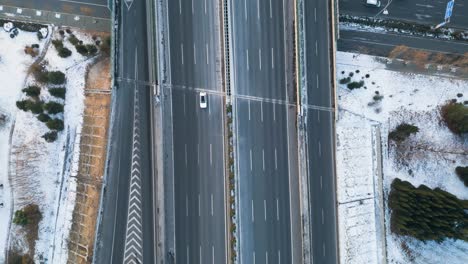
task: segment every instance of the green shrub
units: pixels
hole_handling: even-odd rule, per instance
[[[355,81],[347,84],[347,88],[351,90],[355,89],[360,88],[363,86],[364,86],[364,81],[360,80],[362,81],[356,82]]]
[[[88,54],[88,48],[87,50],[86,46],[82,45],[78,44],[80,45],[76,45],[75,47],[78,53],[84,56],[87,56]]]
[[[60,85],[58,84],[63,84],[65,81],[65,74],[63,72],[57,71],[51,71],[53,72],[48,72],[48,82],[53,84]]]
[[[50,119],[46,124],[49,129],[53,130],[62,131],[64,128],[64,124],[62,120],[60,119]]]
[[[419,130],[419,128],[409,124],[403,123],[398,126],[397,127],[396,129],[389,133],[389,139],[390,139],[397,142],[401,142],[405,140],[412,134],[414,134],[418,132]]]
[[[468,166],[464,167],[459,166],[455,168],[456,173],[460,179],[460,180],[464,182],[465,187],[468,187]]]
[[[351,78],[350,77],[346,77],[339,80],[340,85],[341,84],[346,84],[350,82],[351,80]]]
[[[55,131],[51,131],[46,133],[41,137],[45,139],[45,141],[50,143],[55,141],[57,138],[57,132]]]
[[[111,37],[109,36],[104,39],[105,40],[101,43],[100,48],[101,51],[104,55],[108,56],[110,54],[111,48]]]
[[[53,96],[58,98],[65,99],[66,89],[64,88],[49,88],[49,93]]]
[[[63,47],[59,49],[58,50],[58,55],[63,58],[67,58],[67,57],[71,56],[72,52],[68,48],[64,47]]]
[[[35,114],[39,114],[43,112],[43,102],[41,101],[33,102],[35,101],[28,101],[28,106],[27,106],[30,111]]]
[[[391,231],[399,235],[410,236],[422,241],[432,241],[441,242],[446,239],[458,239],[468,241],[468,205],[467,201],[460,200],[452,194],[438,188],[431,189],[423,184],[416,188],[410,183],[396,178],[391,185],[391,190],[389,196],[389,206],[391,210],[391,214],[390,225]]]
[[[79,39],[74,35],[72,34],[71,33],[68,39],[68,40],[71,44],[75,46],[79,43]]]
[[[29,87],[23,89],[22,91],[26,93],[26,95],[33,97],[36,97],[40,95],[41,88],[37,86],[31,85],[32,86],[27,86]]]
[[[29,104],[30,100],[20,100],[22,101],[18,101],[17,100],[16,105],[20,110],[27,111],[29,110]]]
[[[64,47],[63,45],[63,41],[58,39],[54,39],[56,40],[52,40],[52,43],[57,50],[59,50]]]
[[[463,134],[468,133],[468,107],[460,103],[449,103],[441,107],[441,115],[448,128],[454,133],[459,135]]]
[[[88,44],[85,46],[87,50],[87,54],[93,56],[91,55],[95,55],[96,54],[98,50],[96,46],[91,44]]]
[[[33,64],[30,68],[30,70],[33,75],[38,82],[43,83],[47,83],[48,81],[48,72],[46,71],[44,66],[39,64]]]
[[[26,214],[25,212],[21,210],[17,210],[14,215],[13,223],[19,225],[24,226],[28,223],[28,219]]]
[[[64,110],[64,106],[62,104],[55,102],[49,102],[45,104],[44,103],[43,109],[49,113],[50,114],[55,114],[62,113]]]
[[[44,113],[40,113],[37,117],[37,118],[39,121],[44,123],[50,120],[51,119],[50,116]]]
[[[378,95],[374,95],[373,98],[374,101],[380,101],[385,97],[381,95],[376,94]]]

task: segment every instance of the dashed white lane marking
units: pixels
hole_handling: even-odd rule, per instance
[[[251,110],[250,101],[248,101],[248,116],[249,122],[251,119]]]
[[[192,14],[194,14],[194,1],[192,0],[191,2],[192,6],[191,4],[192,10]]]
[[[210,143],[209,153],[210,157],[210,165],[212,165],[212,160],[213,162],[212,157],[212,144]]]
[[[273,70],[274,68],[274,51],[272,47],[271,49],[271,66]]]
[[[324,223],[324,214],[323,207],[321,211],[322,221],[322,226]]]
[[[325,245],[323,242],[323,256],[325,257],[326,256]]]
[[[267,218],[267,211],[266,200],[264,200],[264,219],[266,222]]]
[[[135,89],[134,97],[133,136],[132,159],[130,183],[129,203],[128,208],[126,231],[124,255],[123,263],[142,263],[143,259],[143,249],[142,226],[142,209],[141,194],[140,149],[140,120],[139,122],[140,115],[139,102],[138,89]]]
[[[278,252],[278,264],[281,264],[281,253],[279,249]]]
[[[272,2],[273,1],[269,0],[270,8],[270,18],[272,18]]]
[[[273,120],[276,121],[276,107],[274,103],[273,106]]]
[[[317,120],[320,124],[320,111],[317,111]]]
[[[194,54],[194,64],[196,65],[197,64],[196,55],[196,49],[195,42],[193,46]]]
[[[204,3],[204,11],[206,15],[207,12],[207,0],[205,0]]]
[[[253,223],[254,221],[254,204],[252,199],[251,201],[251,219]]]
[[[184,55],[183,48],[183,44],[181,44],[181,60],[182,66],[184,63]]]
[[[256,259],[255,256],[255,251],[253,251],[253,264],[255,264]]]
[[[316,23],[317,21],[317,11],[315,7],[314,9],[314,17]]]
[[[247,69],[249,72],[249,53],[247,48],[246,50],[246,59]]]
[[[200,162],[200,146],[201,145],[197,144],[197,162],[198,166]]]
[[[315,41],[315,53],[317,57],[318,55],[318,43],[319,42]]]
[[[200,194],[198,194],[198,215],[200,218],[201,214],[201,203]]]
[[[188,197],[186,194],[186,217],[190,216],[189,215],[189,210],[188,201]]]
[[[188,245],[186,249],[187,253],[187,262],[185,263],[189,264],[190,262],[189,254],[190,254],[189,250],[189,246]]]
[[[214,214],[214,203],[213,194],[211,194],[211,216],[215,215]]]
[[[215,254],[214,246],[212,246],[212,264],[214,264]]]
[[[261,120],[263,123],[263,102],[261,102]]]
[[[252,149],[250,149],[250,168],[251,172],[253,168],[252,155]]]
[[[259,49],[259,68],[261,71],[262,67],[262,60],[261,57],[262,59],[261,53],[261,49]]]
[[[186,116],[186,97],[184,93],[183,98],[183,102],[184,116]]]
[[[247,0],[244,0],[244,4],[245,18],[246,22],[247,20],[247,2],[246,4]]]
[[[279,221],[279,201],[277,197],[276,202],[276,208],[277,210],[276,211],[277,221]]]
[[[202,260],[202,248],[200,245],[199,250],[199,263],[203,263]]]
[[[275,169],[276,171],[278,167],[277,166],[277,150],[275,146],[274,156],[275,154]]]
[[[322,191],[323,188],[323,177],[321,174],[320,179],[320,185]]]
[[[185,164],[187,168],[188,165],[188,161],[187,148],[187,144],[184,145],[185,155]]]
[[[316,75],[316,85],[317,85],[316,87],[318,90],[319,86],[319,77],[320,76]]]
[[[320,158],[322,154],[321,149],[321,144],[319,140],[318,145],[318,151]]]
[[[260,20],[260,0],[257,0],[257,19]]]
[[[265,171],[265,156],[264,149],[262,149],[262,163],[263,171]]]
[[[265,254],[266,260],[265,258],[265,263],[268,264],[268,251],[266,251]]]
[[[209,62],[209,55],[208,44],[206,44],[206,63],[208,66]]]

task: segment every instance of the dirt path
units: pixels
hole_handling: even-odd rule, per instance
[[[75,207],[73,213],[73,221],[69,239],[69,250],[68,263],[91,263],[93,257],[95,230],[99,206],[101,188],[105,164],[108,127],[110,115],[111,95],[110,60],[104,59],[91,66],[87,75],[85,91],[85,108],[81,138],[80,148],[79,171],[77,177],[77,195]]]

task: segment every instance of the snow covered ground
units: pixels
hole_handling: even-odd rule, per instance
[[[380,206],[379,199],[382,195],[379,188],[379,165],[382,164],[382,173],[383,197],[387,197],[391,182],[396,178],[407,180],[416,186],[424,184],[432,188],[439,187],[450,192],[463,199],[468,199],[468,190],[454,173],[455,166],[468,164],[468,141],[452,134],[440,120],[438,107],[447,101],[454,99],[460,102],[468,100],[468,81],[445,77],[401,72],[387,70],[382,58],[376,58],[372,56],[338,52],[337,57],[337,81],[352,74],[352,81],[364,81],[364,87],[350,91],[345,84],[339,84],[337,89],[338,103],[340,110],[337,125],[337,167],[341,258],[344,263],[383,263],[382,259],[386,257],[388,263],[468,263],[468,243],[460,241],[446,241],[442,244],[432,243],[423,243],[407,237],[399,237],[391,233],[387,225],[383,229],[382,220],[389,221],[390,213],[384,201],[385,209]],[[405,151],[397,151],[387,140],[388,132],[402,122],[413,124],[419,127],[420,131],[408,139],[408,144],[413,149]],[[376,129],[381,130],[382,162],[379,162],[376,153]],[[386,245],[387,251],[379,251]],[[460,92],[463,96],[457,97]]]
[[[38,204],[43,217],[39,224],[39,234],[36,243],[35,260],[44,260],[48,263],[65,263],[67,255],[67,242],[68,232],[70,228],[75,199],[75,180],[72,176],[76,176],[79,153],[79,142],[83,118],[82,114],[84,109],[84,90],[86,69],[92,60],[77,53],[75,49],[68,41],[64,41],[64,46],[72,50],[72,55],[65,59],[58,56],[56,49],[51,44],[43,60],[47,62],[48,71],[59,70],[65,73],[67,79],[65,100],[54,97],[49,94],[47,89],[50,85],[42,85],[40,99],[46,102],[53,101],[64,103],[64,113],[55,115],[58,119],[63,117],[65,128],[54,143],[48,143],[40,137],[45,133],[49,131],[45,124],[38,121],[33,113],[16,110],[15,101],[27,97],[20,90],[28,85],[37,84],[32,76],[26,76],[26,69],[33,61],[29,55],[25,55],[23,49],[26,44],[39,43],[42,47],[45,41],[38,42],[35,33],[20,32],[19,37],[12,39],[5,33],[0,31],[0,56],[2,60],[0,64],[0,77],[2,81],[7,80],[7,86],[3,86],[0,90],[0,103],[11,116],[11,120],[15,119],[12,137],[10,162],[12,167],[11,186],[6,186],[0,194],[6,194],[0,198],[6,200],[6,205],[0,213],[0,247],[5,249],[5,242],[10,215],[3,212],[12,212],[21,208],[25,205],[32,203]],[[8,184],[7,172],[8,156],[8,141],[10,129],[0,129],[0,182]],[[25,251],[25,242],[22,230],[13,224],[11,227],[9,244]],[[91,38],[80,33],[74,32],[76,36],[86,44],[91,42]],[[13,204],[11,197],[7,195],[10,187],[13,191]],[[1,264],[4,256],[1,254],[0,259]],[[60,36],[56,31],[54,37]]]
[[[0,263],[4,263],[4,250],[6,247],[6,243],[10,220],[11,204],[11,191],[8,179],[9,143],[10,133],[15,117],[17,110],[15,103],[17,98],[21,95],[21,90],[24,86],[28,66],[34,62],[33,58],[25,54],[23,50],[26,45],[30,45],[37,42],[42,50],[45,40],[39,42],[35,33],[32,33],[20,31],[19,35],[15,38],[11,39],[8,33],[0,28],[0,83],[0,113],[5,113],[8,118],[8,122],[0,127],[0,184],[5,185],[0,191],[0,203],[4,203],[4,207],[0,209]]]

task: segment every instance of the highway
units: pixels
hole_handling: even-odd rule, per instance
[[[95,263],[156,263],[155,250],[154,212],[153,208],[154,198],[153,180],[151,164],[151,143],[150,98],[153,92],[150,85],[148,56],[146,55],[148,42],[147,36],[146,7],[145,1],[137,1],[129,8],[121,1],[120,13],[117,62],[118,66],[115,75],[117,82],[117,87],[114,91],[114,100],[108,164],[108,173],[102,206],[103,210],[95,254]]]
[[[385,18],[415,22],[423,24],[435,25],[441,23],[444,19],[445,11],[448,0],[414,0],[410,1],[392,0],[388,8],[389,14],[385,15],[381,14],[378,18]],[[340,14],[345,14],[361,16],[373,16],[379,12],[388,2],[388,0],[381,0],[382,6],[379,8],[371,7],[364,5],[364,1],[356,0],[340,0],[339,3]],[[464,1],[457,0],[455,3],[451,20],[448,27],[452,27],[468,29],[468,17],[465,15],[468,14],[468,4]]]
[[[302,263],[302,250],[301,243],[297,151],[295,91],[293,81],[293,29],[292,25],[293,11],[293,1],[285,0],[257,1],[244,0],[231,2],[232,46],[232,86],[234,98],[235,122],[237,142],[237,174],[238,188],[239,259],[241,264],[260,263]]]
[[[220,24],[220,1],[207,1],[203,0],[183,1],[164,0],[167,5],[167,19],[165,27],[168,31],[168,65],[168,80],[163,82],[162,87],[165,98],[163,114],[167,125],[164,126],[166,161],[171,168],[165,170],[166,188],[166,216],[167,251],[173,253],[175,263],[227,263],[226,215],[224,125],[225,115],[223,82],[222,77],[222,60]],[[208,104],[206,109],[201,109],[199,103],[199,91],[208,92]]]
[[[338,263],[338,246],[336,214],[335,168],[334,145],[334,102],[332,90],[333,77],[330,58],[332,50],[330,41],[331,35],[330,20],[330,10],[329,1],[304,1],[305,54],[306,58],[306,78],[308,107],[307,114],[307,140],[308,174],[309,202],[311,242],[311,263]]]
[[[111,12],[108,7],[108,0],[1,0],[0,5],[20,7],[33,9],[40,10],[45,10],[57,12],[73,14],[86,16],[90,16],[102,18],[110,18]]]

